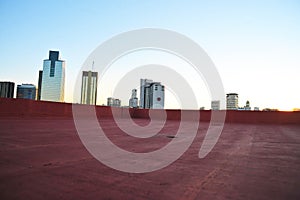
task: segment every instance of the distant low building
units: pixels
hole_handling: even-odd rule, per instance
[[[238,94],[236,93],[228,93],[226,96],[226,109],[229,110],[237,110],[239,109],[238,104]]]
[[[117,99],[110,97],[108,98],[107,99],[107,106],[117,107],[121,107],[121,100],[119,99]]]
[[[211,102],[211,110],[220,110],[220,100],[214,100],[212,101]]]
[[[251,110],[250,103],[247,99],[246,104],[244,108],[246,109],[244,110]]]
[[[254,107],[254,111],[259,111],[259,107]]]
[[[16,97],[19,98],[35,100],[36,98],[36,86],[32,84],[23,84],[21,85],[17,85],[17,93]]]
[[[265,108],[261,111],[278,111],[278,109],[270,108]]]
[[[14,94],[14,90],[15,84],[14,82],[0,82],[0,97],[5,98],[13,98]]]

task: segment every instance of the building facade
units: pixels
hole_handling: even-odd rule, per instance
[[[5,98],[13,98],[14,94],[14,90],[15,84],[14,82],[0,82],[0,97]]]
[[[226,109],[229,110],[238,110],[239,106],[238,108],[238,94],[236,93],[228,93],[226,96]]]
[[[35,100],[36,98],[36,86],[32,84],[23,84],[21,85],[17,85],[17,96],[15,97],[19,98]]]
[[[246,103],[245,108],[244,106],[245,110],[251,110],[250,102],[247,100]]]
[[[151,109],[163,109],[164,107],[164,93],[165,89],[163,85],[159,82],[153,82],[152,80],[146,79],[141,79],[140,82],[140,108]]]
[[[42,79],[41,90],[41,95],[40,99],[42,100],[59,102],[63,102],[64,101],[64,97],[65,75],[65,61],[61,60],[59,60],[59,52],[57,51],[50,51],[49,54],[49,59],[44,60],[43,65]]]
[[[160,84],[162,83],[156,82],[155,82],[151,84],[150,89],[150,109],[164,109],[164,86]]]
[[[138,104],[137,91],[138,90],[134,89],[132,91],[131,98],[129,100],[129,107],[132,108],[138,108]]]
[[[152,80],[148,79],[140,79],[140,108],[150,108],[150,96],[149,98],[150,90],[150,86],[153,82]]]
[[[82,76],[81,96],[81,104],[96,105],[97,93],[97,92],[98,72],[87,71],[83,71]]]
[[[211,110],[220,110],[220,100],[214,100],[212,101],[211,102]]]
[[[108,98],[107,99],[107,106],[117,107],[121,107],[121,100],[119,99],[117,99],[110,97]]]
[[[37,100],[41,100],[41,96],[42,82],[43,71],[41,70],[39,70],[38,83],[37,96]]]

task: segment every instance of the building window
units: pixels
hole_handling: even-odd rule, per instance
[[[51,65],[50,70],[50,77],[54,77],[54,75],[55,67]]]

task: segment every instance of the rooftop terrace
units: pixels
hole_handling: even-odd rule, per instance
[[[0,199],[300,199],[300,112],[275,112],[231,111],[227,112],[226,122],[222,133],[215,147],[205,158],[199,160],[198,153],[209,125],[210,111],[192,111],[201,113],[200,125],[195,139],[190,147],[180,158],[170,165],[158,171],[138,174],[121,172],[107,167],[93,157],[82,144],[77,133],[72,116],[71,104],[41,102],[19,99],[0,99]],[[167,111],[168,119],[163,129],[156,135],[150,138],[140,139],[130,137],[122,132],[111,116],[110,107],[96,107],[99,122],[107,135],[113,142],[121,148],[134,152],[149,152],[160,148],[172,140],[178,140],[169,136],[174,135],[179,125],[179,111]],[[137,124],[144,125],[149,123],[147,110],[130,110],[131,115]],[[120,117],[124,110],[119,111]]]

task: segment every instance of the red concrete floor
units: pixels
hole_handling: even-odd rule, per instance
[[[192,145],[179,159],[169,166],[158,171],[141,174],[124,173],[107,167],[92,157],[82,144],[76,131],[72,118],[53,117],[36,117],[32,118],[19,116],[10,118],[0,117],[0,199],[156,199],[294,199],[300,199],[300,124],[255,124],[227,123],[218,142],[212,151],[203,159],[198,159],[198,153],[208,126],[208,122],[201,122],[197,135]],[[175,133],[178,127],[178,120],[168,121],[164,129],[155,137],[137,140],[127,136],[121,132],[112,119],[101,119],[100,123],[108,136],[114,143],[127,150],[139,152],[147,152],[160,148],[172,140],[164,136]],[[147,119],[135,119],[139,123],[147,123]]]

